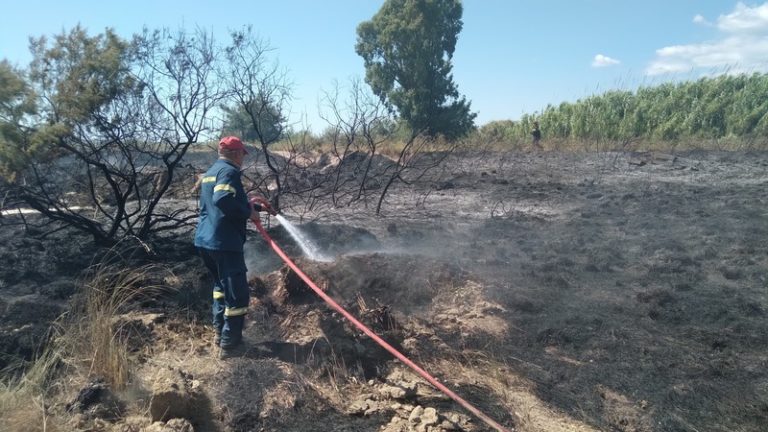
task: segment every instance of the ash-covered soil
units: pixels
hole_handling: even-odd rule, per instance
[[[274,220],[270,221],[272,236],[324,290],[384,338],[486,414],[511,429],[526,431],[762,431],[768,418],[768,153],[691,152],[677,155],[608,153],[519,153],[462,155],[412,186],[393,189],[379,217],[361,205],[307,216],[316,221],[299,226],[334,262],[309,262]],[[84,413],[68,424],[79,430],[149,430],[151,421],[182,417],[197,431],[397,431],[490,430],[486,425],[432,388],[321,302],[276,257],[254,231],[247,245],[253,299],[245,336],[251,348],[240,358],[218,360],[208,322],[210,282],[184,239],[156,245],[178,277],[176,297],[143,305],[130,317],[147,345],[136,349],[137,372],[129,390],[116,395],[128,406],[121,415],[98,421]],[[69,255],[53,248],[62,242],[38,241],[5,227],[3,236],[13,245],[2,252],[18,271],[4,267],[0,288],[4,341],[26,325],[40,326],[56,313],[41,312],[24,324],[22,302],[37,298],[35,307],[65,309],[67,297],[77,290],[72,271],[88,254],[86,242],[72,242]],[[53,262],[43,268],[28,263],[47,257]],[[6,353],[31,354],[7,343]],[[76,394],[62,394],[61,400],[70,403]]]

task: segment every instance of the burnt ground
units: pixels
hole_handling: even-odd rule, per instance
[[[454,159],[427,181],[393,190],[379,218],[363,207],[328,211],[300,227],[336,260],[318,264],[299,257],[298,264],[330,294],[397,347],[497,421],[515,430],[718,431],[761,431],[768,420],[768,153],[688,152],[672,158],[659,154],[509,153]],[[254,233],[248,245],[254,300],[246,335],[252,349],[241,358],[218,361],[207,321],[208,283],[189,247],[159,244],[181,281],[177,298],[142,309],[149,343],[137,358],[139,366],[132,390],[122,397],[140,413],[156,370],[171,368],[204,390],[207,401],[192,420],[198,430],[327,430],[331,431],[488,430],[480,421],[435,392],[309,293]],[[17,263],[2,273],[2,322],[7,336],[28,324],[19,313],[33,303],[54,317],[77,288],[71,279],[76,257],[88,256],[84,243],[74,241],[69,252],[8,231],[4,259]],[[301,255],[293,243],[274,222],[270,231],[292,256]],[[42,255],[55,260],[44,269],[29,264]],[[20,353],[21,341],[4,351]],[[97,427],[80,419],[77,428]]]

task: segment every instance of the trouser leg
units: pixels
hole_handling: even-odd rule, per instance
[[[215,268],[215,273],[218,277],[213,294],[214,298],[212,311],[214,325],[220,333],[220,346],[225,347],[231,347],[241,343],[244,320],[249,302],[249,294],[244,257],[243,253],[222,251],[203,250],[202,256],[207,257],[206,265]]]
[[[224,290],[226,306],[224,313],[224,323],[221,340],[221,347],[235,346],[242,342],[242,334],[244,323],[244,319],[248,309],[249,295],[246,273],[242,271],[227,276],[222,279]]]
[[[212,308],[213,324],[217,331],[221,336],[220,343],[222,347],[232,347],[242,342],[242,333],[250,295],[247,281],[245,261],[243,253],[219,251],[200,249],[200,253],[206,266],[214,277],[213,304]]]
[[[208,250],[201,248],[197,248],[204,264],[213,278],[213,294],[212,309],[212,323],[217,334],[220,335],[224,325],[225,299],[224,289],[221,280],[220,267],[213,251]]]

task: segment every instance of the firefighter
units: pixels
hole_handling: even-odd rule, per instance
[[[541,139],[541,132],[539,126],[539,122],[534,120],[533,125],[533,129],[531,133],[531,134],[533,138],[533,144],[536,149],[541,150],[543,149],[540,143]]]
[[[212,313],[217,345],[221,346],[221,358],[244,354],[242,332],[249,302],[249,294],[243,248],[246,237],[246,224],[249,218],[259,217],[257,212],[265,210],[272,211],[266,203],[261,204],[250,201],[241,183],[241,166],[248,151],[240,139],[234,136],[228,136],[221,139],[218,146],[218,159],[202,177],[200,185],[200,212],[194,243],[204,263],[214,280]]]

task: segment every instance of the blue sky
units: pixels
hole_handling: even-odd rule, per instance
[[[517,119],[523,113],[611,89],[632,89],[670,80],[689,79],[730,71],[735,72],[768,71],[768,2],[740,2],[728,0],[464,0],[464,24],[454,56],[454,78],[461,92],[471,101],[480,125],[492,120]],[[286,68],[294,85],[291,121],[298,122],[303,116],[316,132],[325,127],[318,115],[318,100],[323,90],[331,90],[335,79],[343,84],[351,78],[364,76],[363,61],[354,51],[357,24],[374,16],[383,0],[297,0],[265,1],[135,0],[131,2],[26,0],[5,3],[0,20],[0,56],[21,67],[29,63],[28,36],[52,35],[81,23],[92,35],[110,27],[126,37],[146,27],[192,28],[196,26],[213,31],[223,43],[229,30],[252,24],[256,32],[269,42],[279,63]]]

